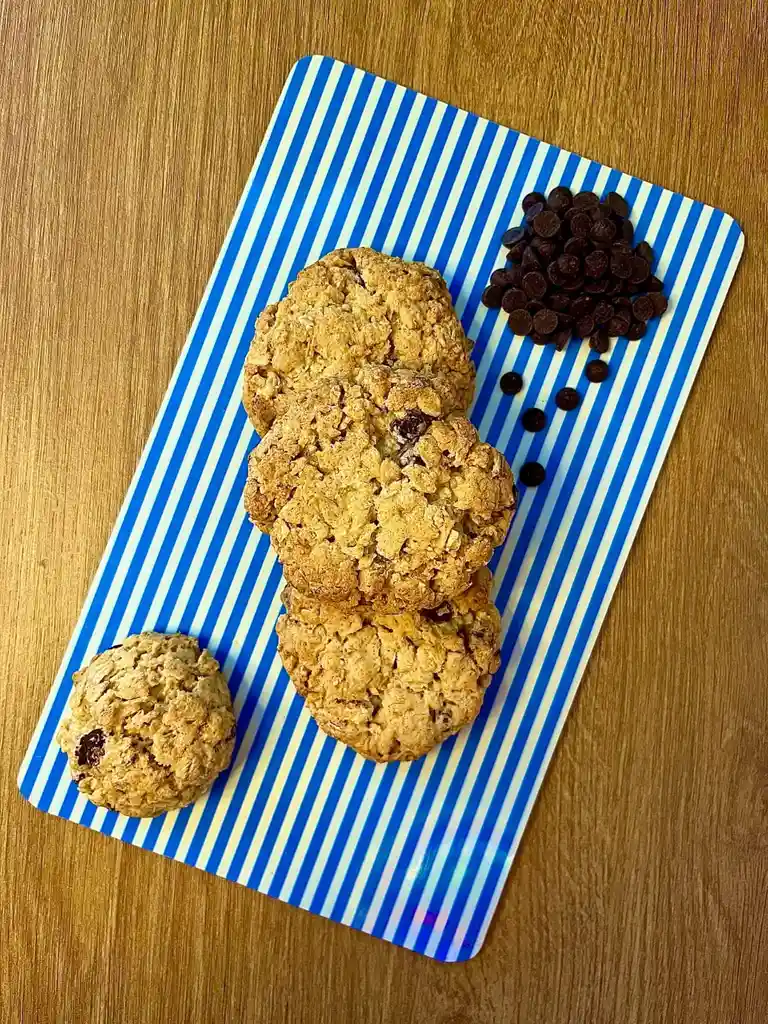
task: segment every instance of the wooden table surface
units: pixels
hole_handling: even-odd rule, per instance
[[[768,8],[763,0],[562,0],[489,3],[478,0],[252,0],[138,3],[133,0],[0,0],[0,395],[1,621],[0,1019],[11,1024],[235,1021],[274,1024],[562,1024],[765,1024],[768,1016],[768,552],[766,465],[768,449]],[[748,238],[743,261],[530,823],[483,952],[472,962],[446,967],[204,874],[36,812],[16,794],[16,771],[152,422],[287,70],[305,52],[324,52],[725,209],[739,220]]]

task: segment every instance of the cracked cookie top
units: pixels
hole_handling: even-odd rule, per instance
[[[365,248],[335,250],[299,273],[284,299],[266,308],[257,319],[256,330],[244,366],[243,403],[254,426],[262,436],[277,416],[284,414],[295,394],[315,386],[322,377],[334,376],[354,377],[358,369],[368,363],[425,372],[442,397],[445,411],[465,412],[473,398],[474,368],[468,354],[471,348],[453,308],[450,295],[440,273],[421,263],[409,262]]]
[[[249,457],[245,507],[253,522],[270,535],[288,582],[305,594],[348,604],[367,602],[379,610],[393,611],[435,607],[467,588],[475,571],[486,564],[508,530],[517,499],[511,470],[500,452],[480,441],[475,427],[460,415],[443,416],[442,398],[427,380],[411,373],[369,366],[353,381],[325,378],[316,389],[297,398],[289,412],[279,419]]]
[[[500,618],[489,597],[490,571],[479,569],[467,591],[431,611],[384,614],[365,606],[347,609],[303,595],[288,585],[282,596],[288,612],[278,620],[279,650],[283,664],[312,716],[324,731],[376,761],[413,760],[421,756],[477,717],[490,676],[499,666]]]
[[[71,773],[81,792],[92,802],[127,815],[149,817],[184,806],[208,789],[218,774],[229,765],[234,746],[235,722],[229,688],[216,660],[190,636],[140,633],[95,656],[89,664],[73,675],[74,686],[68,711],[57,736],[59,744],[68,757]]]

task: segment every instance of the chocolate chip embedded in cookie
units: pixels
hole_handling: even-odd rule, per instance
[[[130,816],[149,817],[184,806],[206,791],[219,773],[229,765],[234,747],[235,723],[229,689],[215,659],[188,636],[141,633],[95,656],[87,666],[74,674],[74,691],[57,739],[69,759],[70,770],[81,792],[92,802]]]
[[[289,583],[305,594],[348,604],[364,602],[386,611],[435,607],[467,588],[474,572],[489,561],[495,547],[503,541],[515,508],[515,491],[512,473],[502,454],[480,441],[476,430],[463,416],[443,416],[441,397],[428,381],[410,373],[372,366],[360,372],[355,382],[331,378],[297,399],[250,455],[244,505],[253,522],[270,536]]]
[[[474,367],[468,356],[471,346],[456,316],[447,287],[439,273],[421,263],[412,263],[365,248],[335,250],[299,273],[283,300],[266,308],[258,318],[255,333],[244,367],[243,403],[254,426],[263,435],[274,420],[286,410],[295,394],[314,386],[325,376],[351,377],[367,363],[425,372],[444,399],[445,411],[465,411],[471,402],[474,386]]]
[[[282,594],[288,612],[278,620],[279,651],[286,670],[320,729],[376,761],[416,760],[478,716],[486,686],[499,664],[500,617],[489,597],[491,574],[484,568],[477,573],[469,590],[429,612],[377,613],[367,605],[349,609],[302,595],[289,585]]]

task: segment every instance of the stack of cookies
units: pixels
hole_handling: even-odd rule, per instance
[[[446,285],[436,270],[365,249],[336,250],[300,273],[283,300],[261,313],[244,369],[244,405],[262,440],[250,455],[244,505],[255,526],[269,534],[288,583],[282,596],[288,612],[278,622],[279,650],[286,669],[320,728],[368,757],[381,761],[416,759],[477,716],[485,688],[499,663],[500,619],[489,597],[491,578],[486,565],[508,530],[517,500],[512,473],[503,455],[482,441],[466,415],[475,384],[470,345],[454,312]]]

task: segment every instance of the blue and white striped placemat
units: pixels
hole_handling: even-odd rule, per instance
[[[182,861],[440,960],[467,960],[481,947],[542,779],[742,252],[744,238],[737,224],[722,212],[497,125],[332,59],[316,56],[300,59],[289,76],[20,773],[20,790],[36,807]],[[248,524],[241,503],[246,456],[255,439],[240,405],[240,373],[258,311],[281,296],[300,269],[334,247],[366,245],[433,265],[444,274],[474,349],[479,381],[473,417],[484,438],[504,451],[515,469],[531,458],[547,464],[547,484],[521,493],[520,507],[507,542],[495,555],[496,599],[505,624],[502,663],[476,724],[414,764],[375,765],[318,731],[280,667],[274,634],[282,576],[266,538]],[[145,628],[197,634],[224,664],[239,715],[236,763],[205,799],[182,811],[149,821],[132,820],[90,805],[71,782],[53,737],[70,692],[70,674],[103,648]],[[504,316],[479,304],[490,270],[502,263],[499,234],[518,220],[521,196],[559,184],[625,194],[639,235],[652,243],[671,306],[640,343],[616,342],[609,356],[611,379],[600,387],[584,381],[587,346],[572,344],[563,354],[511,336]],[[546,408],[551,426],[541,434],[526,434],[518,422],[522,407]],[[564,384],[579,388],[585,399],[576,414],[557,411],[552,397]],[[522,401],[501,395],[498,378],[514,368],[527,380]]]

